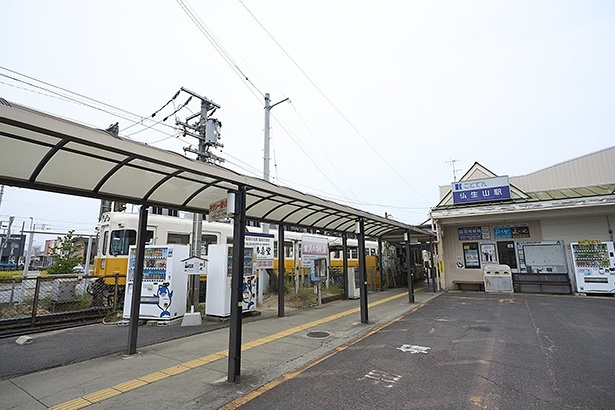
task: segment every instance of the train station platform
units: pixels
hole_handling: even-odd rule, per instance
[[[287,310],[284,318],[277,318],[277,310],[262,311],[258,320],[244,322],[242,334],[241,376],[239,384],[227,382],[228,363],[229,329],[225,327],[138,348],[138,354],[128,356],[123,353],[114,353],[95,358],[4,379],[0,383],[3,394],[1,407],[7,409],[33,409],[128,408],[132,409],[171,408],[219,408],[243,396],[267,383],[356,339],[375,330],[399,316],[419,307],[439,294],[418,286],[414,303],[409,303],[407,288],[400,288],[368,293],[368,324],[361,324],[359,300],[339,300],[306,310]],[[32,335],[32,344],[20,345],[13,343],[0,345],[3,362],[27,357],[28,352],[44,334]],[[80,349],[79,342],[67,331],[59,330],[55,334],[64,349]]]

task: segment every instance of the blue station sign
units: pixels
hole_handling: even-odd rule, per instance
[[[485,202],[510,199],[510,185],[508,175],[507,176],[499,177],[477,180],[473,180],[456,182],[452,183],[453,203],[458,204],[480,202]]]

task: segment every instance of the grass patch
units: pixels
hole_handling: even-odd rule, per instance
[[[0,280],[5,281],[13,279],[15,276],[19,277],[23,276],[23,270],[13,270],[11,271],[0,271]],[[45,270],[40,272],[41,275],[46,275],[47,271]]]

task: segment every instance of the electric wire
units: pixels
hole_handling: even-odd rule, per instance
[[[397,206],[386,204],[371,203],[358,200],[352,200],[345,198],[334,196],[327,192],[320,189],[291,180],[276,178],[277,182],[276,185],[291,187],[300,187],[306,189],[306,192],[311,192],[318,195],[324,199],[334,201],[344,202],[350,206],[371,206],[389,209],[393,209],[405,212],[424,215],[429,208],[430,207],[409,207]],[[225,156],[229,157],[234,161],[227,160],[228,163],[256,177],[260,177],[260,170],[225,152]]]
[[[26,88],[14,86],[13,84],[3,83],[7,85],[55,98],[68,102],[76,103],[111,115],[119,117],[134,124],[126,127],[121,131],[124,131],[147,120],[153,121],[146,117],[143,117],[125,110],[78,93],[49,83],[44,81],[2,66],[0,66],[0,69],[10,72],[17,75],[42,84],[53,89],[48,88],[8,75],[4,73],[0,73],[1,76],[36,89],[45,91],[50,94],[45,94],[38,91],[30,90]],[[154,128],[154,132],[165,133],[164,131]],[[76,96],[84,100],[70,96],[72,95]],[[139,121],[135,121],[134,118],[139,118]],[[169,127],[166,123],[161,125]],[[61,92],[53,90],[55,89],[61,90]],[[68,95],[62,93],[68,93]]]
[[[175,0],[190,19],[197,27],[223,59],[231,68],[242,81],[250,91],[260,102],[264,97],[264,95],[247,76],[242,71],[209,29],[192,9],[186,1],[182,0]],[[260,98],[255,92],[256,91],[260,94]]]
[[[229,54],[207,26],[202,21],[184,0],[176,0],[179,5],[193,22],[199,29],[225,61],[241,79],[247,81],[264,99],[264,94],[255,86],[238,66]],[[308,150],[304,147],[276,117],[274,119],[284,130],[306,156],[335,188],[343,195],[343,193],[332,179],[323,171],[323,167],[320,166],[314,156],[310,154]],[[252,88],[248,87],[253,94],[254,94]]]
[[[144,128],[138,131],[125,135],[127,136],[131,136],[149,129],[159,124],[163,123],[171,116],[177,114],[182,108],[186,107],[191,100],[193,96],[189,96],[189,97],[185,103],[179,105],[177,108],[174,105],[174,111],[162,119],[156,122],[150,126]],[[158,142],[175,137],[172,135],[162,139],[158,141]],[[161,109],[151,115],[153,117],[158,113],[163,109]],[[165,106],[170,103],[174,103],[174,98],[168,102]],[[148,144],[153,144],[156,142],[151,142]]]
[[[161,111],[167,106],[173,102],[179,95],[181,91],[182,90],[178,90],[170,100],[159,109],[152,114],[151,117],[153,118]]]
[[[385,164],[389,166],[398,177],[424,200],[429,204],[430,202],[412,185],[401,174],[368,140],[341,111],[310,77],[296,61],[292,57],[269,31],[265,27],[247,7],[242,0],[238,0],[246,10],[258,24],[280,49],[298,69],[312,85],[341,117],[370,148]]]
[[[343,192],[341,190],[338,186],[336,182],[325,172],[323,167],[319,164],[319,162],[299,140],[299,139],[295,137],[285,125],[274,116],[272,116],[274,119],[299,148],[303,153],[315,166],[319,173],[321,173],[340,194],[344,196]]]
[[[297,109],[290,99],[289,102],[298,117],[306,129],[308,133],[319,147],[322,153],[343,182],[344,182],[346,187],[350,192],[355,199],[360,200],[343,177],[341,173],[335,165],[335,164],[327,154],[327,150],[322,147],[319,142],[315,137],[310,128]]]

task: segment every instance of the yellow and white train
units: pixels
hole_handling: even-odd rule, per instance
[[[94,275],[103,278],[106,285],[124,285],[128,263],[129,246],[136,244],[139,214],[127,212],[107,212],[103,213],[97,226],[98,244],[94,262]],[[191,244],[192,218],[150,214],[147,223],[146,244],[156,245],[177,244]],[[232,223],[208,222],[203,221],[201,256],[207,255],[207,246],[211,244],[219,244],[232,243],[233,227]],[[291,231],[284,231],[284,260],[286,275],[294,275],[301,267],[301,237],[307,233]],[[373,287],[380,286],[378,271],[378,242],[366,240],[366,267],[368,284]],[[341,269],[343,264],[342,243],[341,238],[310,234],[308,235],[326,237],[329,244],[330,254],[330,267]],[[348,267],[358,266],[358,244],[356,239],[347,239]],[[274,235],[274,271],[278,274],[278,258],[277,229],[272,229],[270,233]],[[247,231],[254,233],[262,233],[261,228],[248,226]],[[387,255],[396,254],[387,248],[383,253]],[[301,270],[299,274],[309,274]]]

